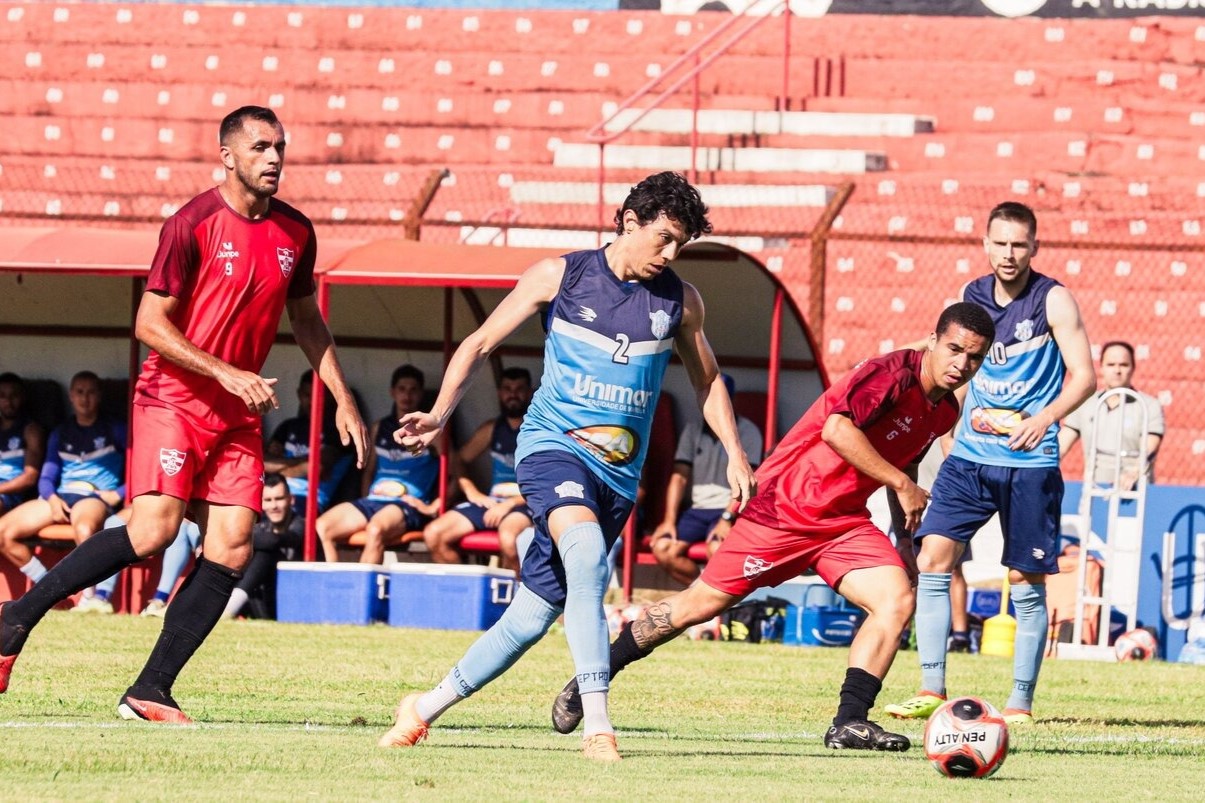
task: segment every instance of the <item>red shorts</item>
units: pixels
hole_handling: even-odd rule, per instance
[[[199,425],[188,415],[167,407],[134,404],[133,408],[131,466],[129,490],[131,498],[150,492],[157,492],[185,500],[202,500],[221,505],[239,505],[261,513],[263,480],[263,448],[259,426],[216,431]]]
[[[903,563],[888,537],[867,519],[838,534],[777,529],[741,517],[734,525],[718,550],[707,563],[700,579],[715,589],[741,598],[757,588],[774,586],[798,576],[808,569],[813,569],[833,589],[848,572],[858,569],[897,565],[903,570]]]

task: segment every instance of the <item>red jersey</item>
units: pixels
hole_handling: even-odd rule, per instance
[[[875,449],[887,462],[902,469],[923,453],[929,445],[954,425],[960,407],[951,392],[933,404],[922,389],[920,371],[924,352],[906,349],[865,361],[826,391],[806,412],[757,471],[759,489],[741,516],[775,528],[812,530],[847,529],[850,517],[868,518],[867,500],[882,484],[852,467],[820,437],[827,418],[834,413],[847,416],[864,434]]]
[[[216,187],[197,196],[164,223],[146,290],[162,292],[180,300],[171,321],[193,345],[238,368],[259,373],[273,343],[287,298],[300,298],[313,294],[316,239],[311,222],[299,210],[272,198],[266,217],[252,221],[229,208]],[[241,399],[227,392],[217,381],[182,368],[152,351],[145,362],[136,387],[135,404],[172,407],[218,429],[259,421],[259,416],[249,411]]]

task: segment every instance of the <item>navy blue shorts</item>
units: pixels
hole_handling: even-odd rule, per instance
[[[579,459],[568,451],[551,450],[532,454],[522,459],[516,469],[520,490],[530,509],[536,532],[531,545],[521,560],[521,581],[525,586],[552,605],[563,608],[566,597],[565,573],[559,553],[549,534],[546,517],[556,508],[567,505],[580,505],[589,508],[598,518],[608,552],[622,532],[633,508],[633,502],[619,494],[596,475]]]
[[[28,494],[5,493],[0,495],[0,512],[6,512],[11,510],[33,497]]]
[[[368,498],[360,498],[350,503],[369,520],[378,512],[389,506],[396,506],[402,509],[404,516],[404,531],[411,531],[421,529],[430,519],[405,502],[389,500],[375,500]]]
[[[468,520],[475,531],[487,531],[496,529],[485,524],[484,517],[489,508],[469,502],[463,502],[452,508],[455,512],[463,516]],[[513,508],[507,517],[514,514],[522,514],[531,519],[530,508],[525,504],[520,504]]]
[[[95,493],[86,494],[82,494],[66,492],[58,492],[58,496],[64,501],[69,509],[73,508],[78,502],[85,499],[96,498],[104,504],[106,518],[114,514],[117,511]]]
[[[1059,467],[1020,468],[984,465],[951,456],[942,465],[932,489],[931,503],[915,536],[918,540],[929,534],[942,535],[965,544],[982,528],[995,512],[999,512],[1004,540],[1003,566],[1023,572],[1058,574],[1057,550],[1064,485]]]
[[[689,544],[704,542],[726,508],[712,509],[702,509],[690,508],[681,514],[677,522],[677,541]]]

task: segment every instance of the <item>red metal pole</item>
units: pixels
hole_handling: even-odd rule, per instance
[[[625,604],[630,604],[632,600],[633,582],[633,567],[635,560],[637,547],[636,540],[636,515],[634,510],[626,523],[623,535],[624,542],[623,547],[623,566],[622,575],[623,597]]]
[[[781,336],[782,320],[785,292],[779,285],[776,289],[772,312],[769,351],[769,371],[767,389],[767,399],[765,443],[767,455],[777,443],[777,415],[781,358]]]
[[[597,233],[597,246],[601,248],[603,244],[603,233],[605,229],[605,146],[606,142],[599,142],[598,188]]]
[[[307,461],[308,491],[305,508],[305,535],[303,551],[303,559],[308,562],[316,559],[317,542],[316,523],[318,512],[318,486],[321,479],[321,443],[325,396],[323,383],[316,370],[312,386],[311,409],[311,418],[309,424],[309,451]],[[321,315],[325,321],[329,315],[329,284],[320,276],[317,283],[317,301]]]
[[[697,153],[699,141],[698,120],[700,103],[699,60],[698,53],[695,57],[695,70],[693,80],[692,115],[692,121],[689,176],[692,184],[698,185]]]
[[[789,94],[789,78],[791,47],[790,43],[791,25],[791,10],[788,2],[784,7],[783,13],[784,19],[784,38],[783,77],[782,92],[779,105],[780,112],[786,111]]]

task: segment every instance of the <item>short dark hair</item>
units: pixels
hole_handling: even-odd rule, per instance
[[[498,385],[500,386],[502,380],[524,380],[529,386],[533,384],[531,374],[529,370],[523,367],[512,366],[504,369],[500,374]]]
[[[1036,215],[1030,207],[1022,203],[1013,201],[1008,201],[999,204],[993,208],[989,214],[985,231],[990,228],[992,223],[997,219],[1024,224],[1028,227],[1031,238],[1037,238],[1037,220]]]
[[[402,378],[410,378],[415,380],[420,387],[425,387],[425,378],[423,372],[416,367],[410,364],[403,364],[393,371],[390,383],[390,388],[393,388]]]
[[[24,382],[20,376],[13,372],[4,372],[0,374],[0,385],[12,385],[24,391]]]
[[[1101,348],[1100,356],[1102,361],[1107,350],[1114,347],[1118,347],[1122,348],[1128,352],[1132,364],[1136,362],[1135,350],[1131,344],[1125,341],[1117,340],[1106,342]]]
[[[241,132],[247,119],[265,122],[271,125],[279,125],[279,119],[271,109],[262,106],[248,105],[234,110],[225,116],[220,125],[219,144],[226,145],[233,136]]]
[[[300,387],[306,384],[312,384],[314,379],[314,372],[312,368],[304,371],[300,376],[298,386]]]
[[[264,474],[264,480],[263,484],[265,488],[274,487],[281,485],[285,486],[286,493],[292,495],[288,487],[287,481],[284,475],[278,472],[268,472]]]
[[[99,387],[101,383],[98,375],[92,371],[88,370],[81,370],[72,376],[69,385],[69,387],[73,385],[78,381],[91,381],[96,383]]]
[[[631,188],[630,192],[615,216],[616,232],[621,235],[624,231],[623,218],[626,211],[631,210],[635,212],[641,225],[646,225],[656,220],[661,213],[682,225],[691,240],[712,232],[712,225],[707,217],[708,207],[704,204],[698,191],[681,174],[668,171],[649,176]]]
[[[945,308],[939,318],[934,332],[939,336],[947,332],[950,327],[956,325],[981,336],[990,342],[994,341],[995,333],[995,325],[988,312],[981,305],[971,302],[957,302]]]

